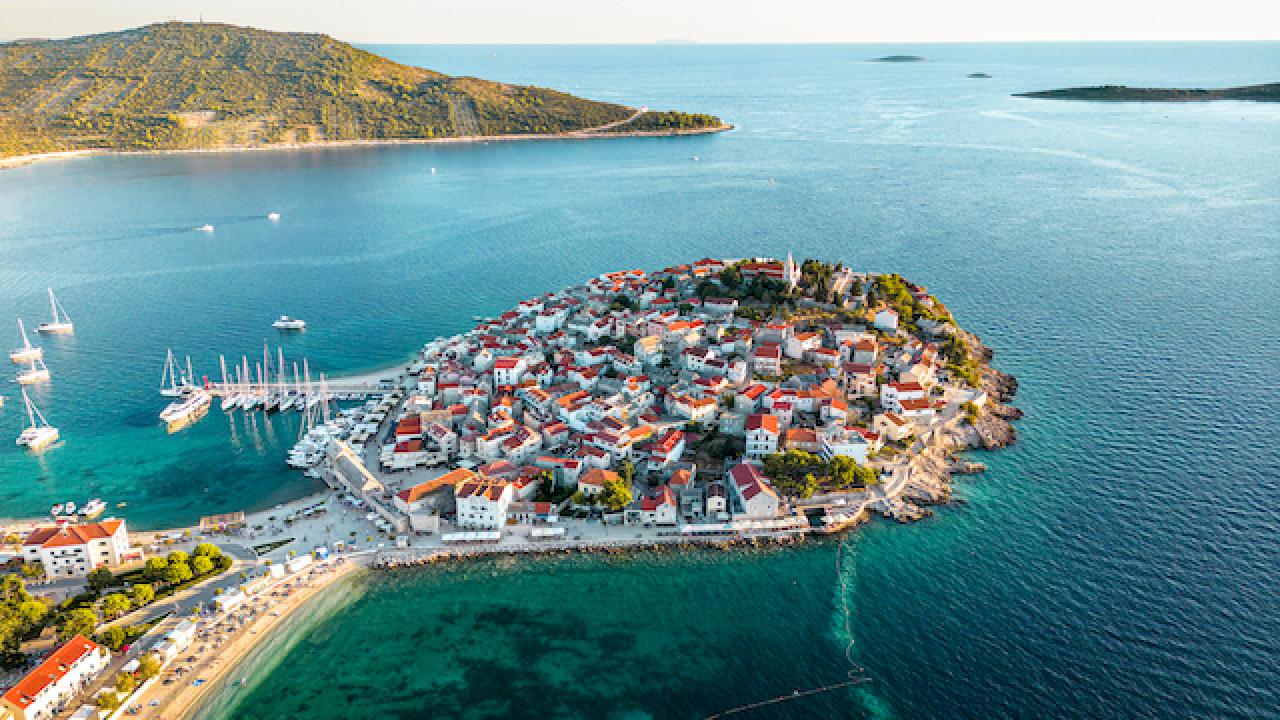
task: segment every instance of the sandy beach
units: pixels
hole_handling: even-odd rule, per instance
[[[609,132],[604,126],[559,134],[516,134],[435,138],[373,139],[308,142],[304,143],[279,143],[270,145],[129,151],[104,149],[100,148],[40,153],[0,158],[0,169],[11,168],[38,162],[101,155],[158,155],[307,150],[406,145],[443,144],[466,144],[496,142],[599,139],[604,138],[668,137],[719,133],[735,129],[732,124],[724,124],[717,127],[664,131]]]
[[[130,707],[140,707],[139,713],[131,717],[171,720],[189,717],[200,701],[257,645],[294,613],[303,608],[326,588],[364,567],[359,557],[346,556],[332,560],[297,578],[291,577],[281,581],[274,589],[257,596],[249,607],[252,613],[248,620],[233,630],[210,630],[208,635],[195,639],[190,647],[161,674],[162,679],[175,678],[168,686],[161,680],[130,701]],[[241,610],[232,615],[242,616],[249,611]],[[195,657],[195,662],[186,662],[187,657]],[[185,668],[180,674],[174,672],[178,668]]]

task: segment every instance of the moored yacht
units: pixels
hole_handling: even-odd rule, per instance
[[[28,385],[46,382],[50,380],[51,376],[49,371],[41,359],[30,361],[28,368],[20,372],[16,378],[17,382],[22,385]]]
[[[18,319],[17,321],[22,341],[21,347],[12,350],[9,355],[10,360],[15,364],[42,359],[43,355],[42,348],[31,344],[28,337],[22,320]]]
[[[48,293],[52,314],[52,320],[41,324],[37,326],[37,332],[48,334],[70,334],[74,332],[74,326],[70,318],[55,296],[50,287]]]
[[[184,393],[182,397],[169,404],[160,414],[160,418],[170,426],[179,425],[198,419],[209,407],[212,397],[202,389],[194,388]]]
[[[48,423],[31,400],[24,387],[22,392],[28,415],[29,423],[16,440],[17,444],[28,447],[32,451],[41,451],[59,439],[59,430]]]
[[[105,502],[98,498],[92,498],[81,508],[79,514],[83,517],[91,520],[96,518],[103,514],[107,507]]]

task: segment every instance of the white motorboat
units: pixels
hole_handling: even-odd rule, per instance
[[[49,370],[45,365],[42,360],[31,360],[27,369],[20,372],[16,378],[17,382],[22,385],[31,385],[50,381],[51,377]]]
[[[96,518],[103,514],[107,506],[105,502],[98,498],[92,498],[80,510],[80,515],[85,518],[91,520]]]
[[[70,334],[74,332],[74,326],[69,316],[56,298],[50,287],[48,293],[53,319],[37,326],[37,332],[48,334]]]
[[[170,426],[179,425],[199,419],[208,408],[211,402],[211,396],[202,389],[194,388],[185,392],[181,398],[169,404],[160,414],[160,419]]]
[[[267,214],[267,219],[273,222],[279,221],[281,217],[280,213],[276,212],[271,212]]]
[[[196,229],[200,232],[209,233],[209,234],[213,233],[215,229],[212,224],[205,224]]]
[[[64,509],[64,505],[60,503],[52,506],[50,511],[50,515],[55,517],[61,515]]]
[[[282,330],[304,330],[306,327],[306,322],[300,319],[292,318],[287,315],[281,315],[272,325],[274,328]]]
[[[16,364],[36,360],[42,359],[43,355],[42,347],[33,346],[30,342],[22,320],[18,318],[17,322],[22,340],[22,346],[11,351],[9,355],[11,362]]]

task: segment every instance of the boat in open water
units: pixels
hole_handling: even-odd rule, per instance
[[[16,441],[18,445],[24,446],[35,452],[39,452],[58,440],[60,436],[58,429],[50,425],[31,400],[24,387],[22,393],[28,416],[28,426],[21,433]]]
[[[69,316],[56,298],[50,287],[48,293],[52,314],[52,321],[39,324],[36,332],[47,334],[73,334],[74,326]]]
[[[42,360],[36,359],[29,362],[27,369],[20,371],[16,377],[16,381],[21,385],[31,385],[50,381],[51,375],[47,367]]]
[[[43,352],[42,348],[31,344],[23,322],[20,318],[17,321],[22,341],[22,345],[10,352],[9,357],[11,362],[16,364],[43,359]]]
[[[284,330],[306,330],[306,321],[291,317],[287,315],[281,315],[272,325],[275,329]]]

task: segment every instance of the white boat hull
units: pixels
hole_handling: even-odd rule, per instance
[[[27,371],[22,373],[17,376],[17,382],[21,385],[31,385],[50,381],[50,372],[46,369],[42,370]]]
[[[48,427],[41,427],[37,428],[29,428],[21,433],[16,443],[21,446],[25,446],[32,451],[39,451],[44,449],[58,440],[60,435],[56,428]]]
[[[74,325],[71,323],[42,323],[37,326],[37,333],[48,334],[72,334],[74,331]]]
[[[42,348],[33,347],[31,348],[24,348],[13,350],[9,355],[11,363],[22,363],[31,362],[42,359],[43,355]]]

